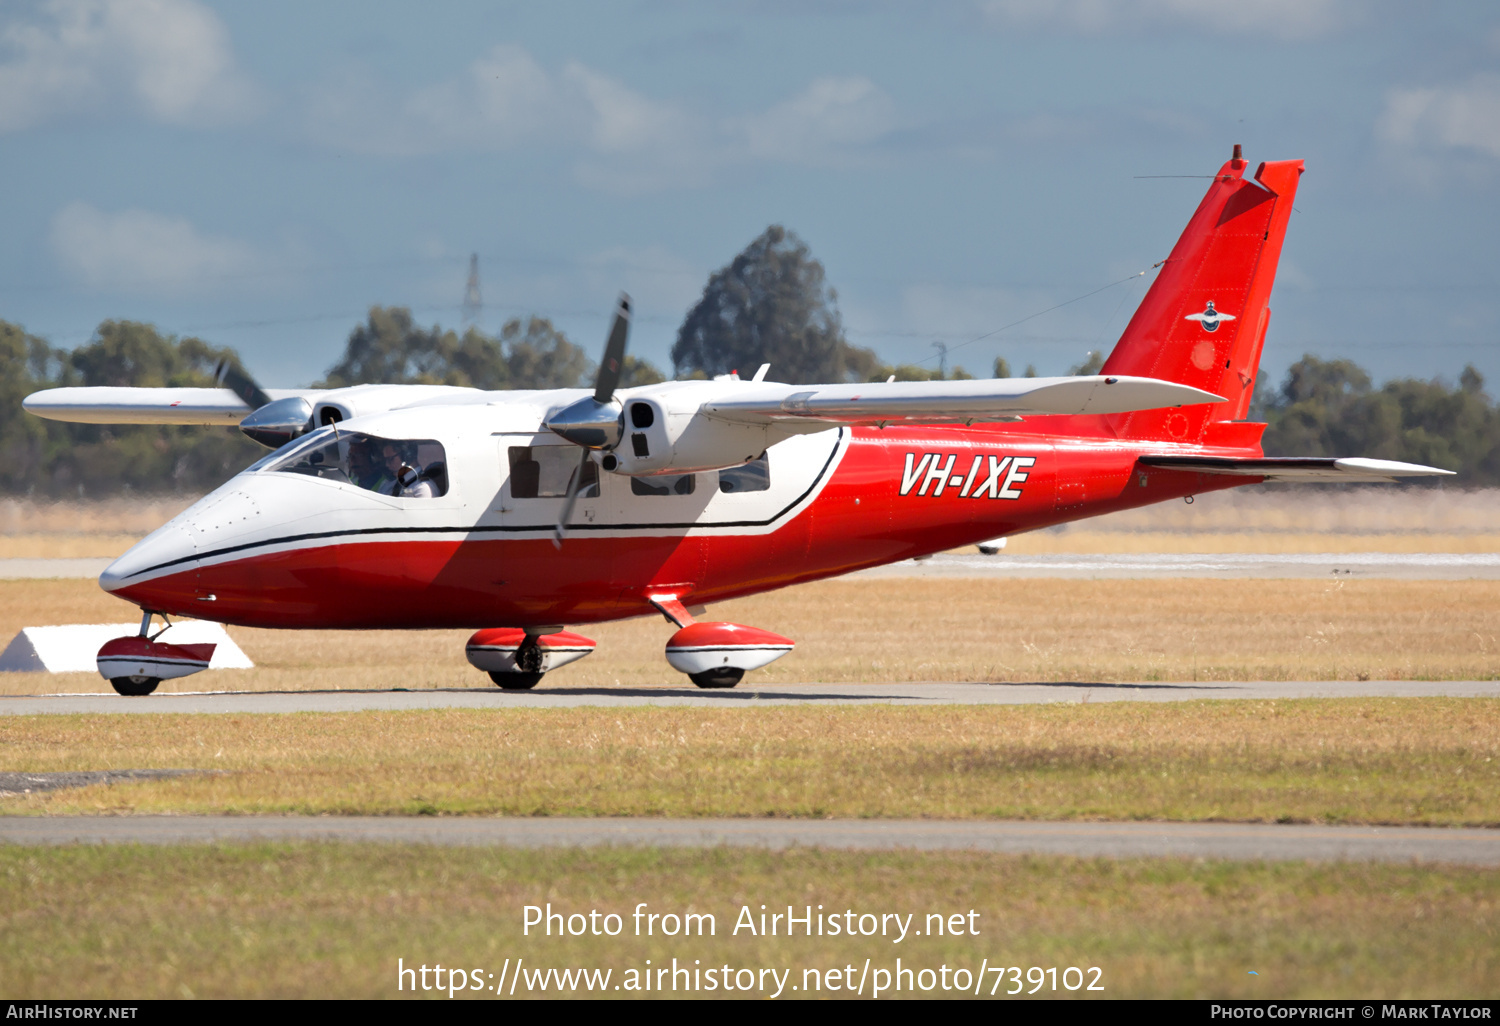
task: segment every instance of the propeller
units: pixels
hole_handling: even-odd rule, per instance
[[[229,389],[251,408],[252,412],[240,422],[240,428],[248,437],[269,448],[275,449],[306,432],[312,425],[312,406],[306,399],[294,396],[275,401],[242,369],[227,359],[219,361],[215,371],[215,380],[221,386]]]
[[[273,401],[246,372],[228,359],[221,359],[215,370],[215,380],[222,387],[228,388],[254,411],[269,404]]]
[[[612,450],[622,438],[622,407],[614,395],[622,374],[631,315],[630,297],[622,292],[617,301],[603,356],[600,363],[593,395],[577,401],[550,416],[544,425],[562,437],[583,447],[580,463],[571,478],[554,534],[553,545],[560,550],[591,456],[591,450]]]

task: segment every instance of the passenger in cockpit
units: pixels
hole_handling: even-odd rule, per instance
[[[403,470],[415,472],[407,466],[397,446],[388,442],[383,446],[381,474],[374,490],[386,495],[401,495],[401,482]]]
[[[383,481],[377,490],[383,494],[411,498],[432,498],[438,494],[437,487],[429,475],[420,473],[418,469],[407,462],[396,444],[387,442],[383,449]]]
[[[417,471],[407,465],[403,470],[401,489],[399,494],[403,497],[414,498],[431,498],[436,496],[437,492],[433,481],[425,475],[419,475]]]

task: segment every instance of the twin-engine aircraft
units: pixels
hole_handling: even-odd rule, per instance
[[[1250,179],[1236,145],[1099,374],[1057,378],[797,385],[775,383],[764,365],[755,374],[618,389],[631,313],[628,297],[618,302],[594,390],[507,391],[392,384],[266,393],[238,372],[223,373],[223,389],[61,388],[32,394],[23,406],[46,419],[103,424],[234,424],[275,450],[143,540],[107,568],[99,584],[143,610],[140,635],[108,642],[97,656],[100,671],[122,695],[148,695],[161,680],[205,669],[211,650],[163,641],[152,618],[176,615],[247,626],[296,629],[479,628],[467,644],[467,659],[505,689],[532,689],[548,671],[590,654],[595,642],[564,628],[660,612],[677,628],[666,642],[666,660],[702,688],[725,688],[792,649],[793,641],[765,629],[701,619],[712,603],[1105,513],[1267,480],[1368,482],[1449,472],[1377,459],[1263,458],[1260,423],[1246,421],[1269,321],[1268,299],[1303,163],[1263,162]]]

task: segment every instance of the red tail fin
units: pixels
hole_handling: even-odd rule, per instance
[[[1268,303],[1303,161],[1262,162],[1252,181],[1242,178],[1247,164],[1237,154],[1221,169],[1100,373],[1153,377],[1190,385],[1227,397],[1226,403],[1118,415],[1112,424],[1118,436],[1206,444],[1257,445],[1259,432],[1228,427],[1226,422],[1244,419],[1248,411],[1270,315]]]

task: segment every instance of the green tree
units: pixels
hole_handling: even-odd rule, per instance
[[[0,490],[11,494],[28,492],[40,487],[45,491],[47,468],[67,446],[65,426],[26,414],[21,407],[22,400],[32,392],[68,382],[71,369],[63,360],[63,354],[53,349],[45,340],[29,334],[19,326],[0,320]]]
[[[500,342],[472,328],[460,336],[451,330],[443,331],[437,324],[428,329],[417,326],[408,307],[371,307],[366,321],[351,331],[341,358],[327,373],[321,387],[341,387],[365,383],[438,384],[494,389],[510,387],[510,367]]]
[[[66,425],[67,446],[49,461],[50,492],[94,494],[129,490],[194,492],[211,490],[265,452],[235,428],[83,425]],[[215,347],[200,339],[164,335],[147,323],[114,320],[101,323],[93,339],[65,356],[69,370],[60,380],[87,386],[213,387],[213,370],[221,359],[240,362],[233,349]]]
[[[534,316],[505,323],[497,339],[470,327],[462,336],[436,325],[426,328],[416,325],[409,308],[372,306],[366,321],[352,330],[340,360],[329,369],[320,387],[340,387],[368,383],[439,384],[487,389],[548,389],[591,385],[597,370],[587,351],[573,343],[547,319]],[[622,385],[652,384],[664,380],[661,371],[646,361],[627,355],[622,376]]]
[[[126,490],[199,492],[213,488],[265,452],[234,428],[82,425],[46,421],[23,412],[20,401],[30,392],[67,385],[208,387],[213,384],[212,372],[220,359],[239,360],[232,350],[213,347],[201,339],[164,336],[151,325],[128,321],[104,321],[90,342],[70,352],[56,349],[16,325],[0,322],[0,449],[5,459],[0,471],[0,490],[66,496],[105,494]]]
[[[1100,351],[1090,351],[1083,362],[1070,368],[1068,372],[1068,376],[1087,376],[1096,375],[1103,366],[1104,358]]]
[[[1457,389],[1436,380],[1396,379],[1375,390],[1367,373],[1350,360],[1323,361],[1307,354],[1291,366],[1280,389],[1271,396],[1258,396],[1256,410],[1268,423],[1262,444],[1267,455],[1359,456],[1419,463],[1457,471],[1464,486],[1500,483],[1500,413],[1483,390],[1483,377],[1471,366],[1464,369]]]
[[[508,322],[502,327],[501,338],[506,347],[512,387],[534,389],[568,388],[591,384],[597,368],[584,349],[570,342],[548,319],[532,316],[523,324],[518,318]]]
[[[773,379],[791,383],[835,382],[875,378],[880,364],[872,351],[848,345],[837,308],[837,292],[826,284],[823,267],[800,238],[780,225],[771,225],[728,264],[711,276],[698,303],[688,312],[671,352],[676,377],[711,376],[737,370],[748,376],[764,363],[770,363]]]
[[[1002,356],[998,356],[994,361],[993,370],[993,378],[1008,378],[1012,376],[1010,365],[1006,359]]]
[[[626,355],[623,362],[620,384],[622,388],[648,385],[660,383],[666,380],[664,374],[656,367],[647,361],[630,355]]]

